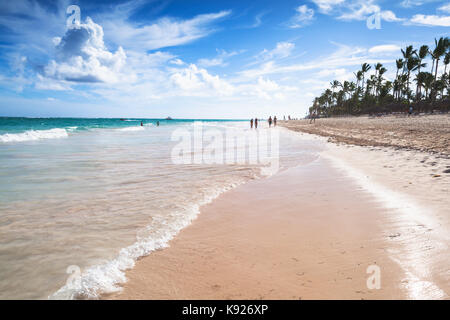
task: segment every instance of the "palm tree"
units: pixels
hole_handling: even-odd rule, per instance
[[[333,80],[335,81],[330,82],[331,87],[332,87],[334,93],[335,88],[336,90],[337,88],[342,86],[340,82],[337,80]]]
[[[412,45],[409,46],[405,48],[405,50],[401,49],[402,55],[403,53],[404,63],[404,67],[403,71],[408,70],[406,83],[407,87],[406,89],[407,95],[408,100],[409,98],[410,93],[409,89],[409,85],[410,73],[417,63],[417,59],[416,61],[413,56],[417,54],[417,50],[414,49]]]
[[[414,57],[410,57],[407,61],[406,65],[407,73],[407,78],[406,82],[407,86],[407,95],[408,101],[410,98],[410,92],[409,88],[410,82],[410,75],[411,73],[419,68],[419,59]]]
[[[383,75],[387,72],[387,69],[383,67],[381,67],[378,72],[377,86],[376,84],[377,90],[376,94],[377,98],[378,98],[380,94],[380,90],[382,86],[383,79]]]
[[[426,45],[424,45],[420,47],[418,55],[416,52],[416,55],[419,61],[418,62],[418,74],[420,74],[421,70],[422,67],[426,67],[426,63],[422,63],[423,60],[428,56],[429,52],[429,47]],[[418,82],[417,84],[416,93],[416,99],[419,100],[421,95],[421,83]]]
[[[361,80],[363,76],[362,72],[360,71],[358,71],[355,73],[354,74],[357,80],[356,86],[359,90],[359,85]]]
[[[397,71],[396,74],[396,79],[398,85],[399,83],[399,70],[403,68],[404,64],[404,63],[403,59],[397,59],[396,62]],[[396,92],[397,92],[397,98],[399,98],[400,88],[400,86],[395,86],[394,84],[394,97]]]
[[[449,38],[447,38],[441,37],[439,40],[435,39],[435,48],[432,55],[434,59],[436,66],[435,65],[434,79],[434,83],[436,83],[439,63],[440,58],[446,53],[446,51],[450,44],[450,42]],[[433,98],[436,96],[433,94]],[[435,93],[434,91],[433,89],[434,94]]]
[[[429,94],[428,94],[432,89],[434,79],[433,74],[428,72],[424,72],[423,87],[424,87],[426,92],[424,93],[426,94],[425,97],[427,99],[429,98]]]
[[[371,68],[371,67],[368,63],[364,63],[364,65],[363,63],[361,67],[362,77],[362,87],[364,91],[364,83],[365,73],[367,73]]]
[[[450,51],[449,51],[445,54],[444,61],[445,68],[444,70],[444,74],[447,74],[447,67],[449,63],[450,65]]]

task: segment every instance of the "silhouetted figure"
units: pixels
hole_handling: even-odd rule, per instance
[[[156,125],[159,126],[159,121],[157,121]]]
[[[251,119],[250,122],[251,130],[253,127],[253,119]]]
[[[256,117],[254,122],[255,126],[255,129],[257,129],[258,125],[258,120]]]
[[[277,124],[277,118],[278,117],[274,116],[274,121],[273,119],[274,125],[275,127]]]
[[[310,121],[310,125],[313,121],[315,124],[316,115],[317,117],[316,112],[316,110],[314,110],[311,115]]]
[[[272,120],[271,115],[268,120],[269,126],[270,128],[272,124]]]
[[[143,126],[143,123],[142,120],[140,125]]]
[[[410,105],[408,113],[408,117],[410,117],[413,113],[413,107],[411,106]]]
[[[288,120],[291,120],[290,114],[288,117]]]

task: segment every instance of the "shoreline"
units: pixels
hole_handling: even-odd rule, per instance
[[[390,154],[387,148],[376,148],[345,146],[326,143],[328,147],[325,155],[309,165],[288,169],[269,178],[253,181],[223,194],[209,204],[202,207],[196,220],[177,235],[165,249],[156,251],[138,261],[133,269],[127,271],[128,280],[123,287],[123,292],[105,295],[104,299],[425,299],[429,298],[449,299],[449,264],[444,257],[448,241],[449,219],[444,214],[448,205],[445,177],[433,178],[423,172],[437,169],[415,166],[417,177],[428,184],[435,183],[433,199],[418,196],[423,190],[424,184],[408,184],[402,191],[395,188],[402,180],[401,172],[393,176],[391,171],[401,168],[405,161],[418,160],[425,153],[393,150]],[[366,285],[368,267],[375,264],[381,267],[383,283],[380,290],[369,290]],[[383,199],[392,189],[406,197],[401,199],[407,206]],[[337,156],[361,176],[350,172],[336,161]],[[396,168],[386,168],[383,163],[391,163],[394,156]],[[323,140],[327,138],[302,134],[308,139]],[[436,168],[447,165],[446,159],[439,158],[442,163]],[[356,154],[363,165],[358,165]],[[364,181],[369,176],[370,182]]]

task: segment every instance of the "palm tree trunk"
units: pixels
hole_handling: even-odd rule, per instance
[[[436,85],[437,77],[438,68],[439,64],[439,59],[436,59],[436,69],[434,79],[434,85]],[[432,88],[432,99],[435,100],[437,95],[436,89]]]

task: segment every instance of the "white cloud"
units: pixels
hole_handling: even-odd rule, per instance
[[[264,49],[263,51],[259,53],[258,58],[259,58],[264,61],[272,59],[282,59],[287,57],[290,56],[295,47],[295,44],[290,42],[278,42],[275,48],[271,50]]]
[[[405,19],[398,18],[395,13],[389,10],[384,11],[377,5],[373,4],[373,0],[367,1],[357,1],[350,4],[347,7],[348,10],[340,15],[338,19],[350,21],[355,20],[361,21],[365,20],[369,17],[374,14],[380,14],[382,20],[389,22],[397,22],[402,21]]]
[[[369,49],[368,52],[372,54],[381,54],[395,52],[400,52],[401,49],[402,48],[396,45],[391,45],[387,44],[389,45],[381,45],[375,46]]]
[[[450,16],[425,15],[421,14],[417,14],[412,17],[410,21],[411,23],[426,26],[437,26],[450,27]]]
[[[450,13],[450,2],[446,4],[445,4],[438,8],[439,11],[442,11],[446,13]]]
[[[314,18],[314,10],[307,7],[307,5],[300,5],[295,9],[296,13],[292,19],[289,27],[292,28],[300,28],[310,23]]]
[[[344,3],[345,0],[312,0],[319,8],[319,10],[323,13],[329,13],[334,7],[343,3]]]
[[[121,47],[114,53],[108,51],[103,41],[103,30],[101,26],[93,22],[91,18],[87,17],[85,23],[81,23],[79,28],[72,28],[67,30],[65,35],[59,42],[57,46],[57,60],[51,60],[44,70],[45,77],[61,80],[77,82],[102,82],[113,83],[119,80],[118,75],[125,63],[126,59],[126,55],[124,51]]]
[[[135,25],[127,21],[128,16],[116,16],[112,17],[108,16],[103,17],[101,22],[107,35],[108,40],[117,45],[122,45],[125,49],[142,50],[153,50],[168,47],[186,44],[207,36],[216,30],[212,26],[213,21],[214,22],[229,15],[232,11],[223,11],[216,13],[199,15],[187,20],[182,20],[166,17],[160,19],[154,23],[149,25]]]
[[[385,59],[379,59],[378,57],[371,54],[368,49],[356,47],[352,47],[343,45],[338,45],[338,50],[328,56],[318,58],[310,62],[297,64],[285,65],[278,65],[273,60],[262,64],[256,68],[245,70],[238,73],[245,78],[256,78],[265,75],[290,73],[294,72],[316,70],[331,69],[360,66],[361,64],[366,62],[370,64],[374,64],[378,62],[383,63],[389,63],[393,61]]]
[[[183,65],[185,64],[181,59],[177,58],[172,60],[171,59],[170,63],[176,65]]]
[[[198,65],[205,67],[221,66],[222,67],[226,66],[229,64],[225,60],[236,55],[240,53],[241,52],[236,51],[228,52],[224,50],[215,49],[218,53],[218,55],[214,58],[210,59],[204,58],[198,60]]]
[[[398,22],[403,21],[406,19],[400,18],[398,18],[395,14],[395,13],[389,10],[384,10],[386,11],[381,11],[381,19],[388,22]]]
[[[173,74],[170,78],[174,84],[182,90],[186,94],[191,96],[196,95],[200,96],[209,94],[207,93],[214,90],[214,94],[221,95],[232,95],[234,88],[227,81],[220,79],[220,77],[216,75],[214,76],[208,73],[207,69],[199,68],[192,63],[190,66]]]
[[[418,6],[421,6],[428,3],[439,2],[443,0],[404,0],[399,4],[402,6],[406,8],[410,8]]]

